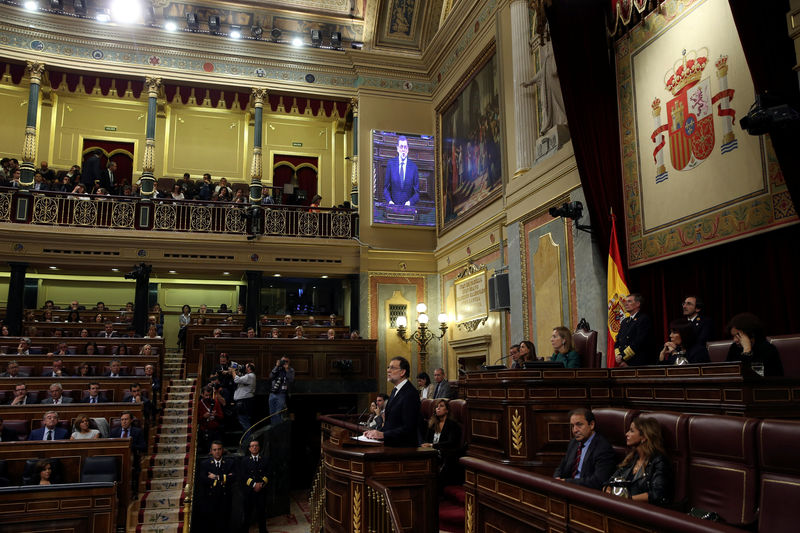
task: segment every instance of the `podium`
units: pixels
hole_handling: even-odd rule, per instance
[[[322,526],[325,532],[405,531],[419,533],[434,533],[438,531],[437,486],[438,459],[436,451],[430,448],[398,448],[351,444],[350,436],[356,433],[342,426],[351,426],[332,417],[320,416],[323,426],[321,470],[318,474],[312,499],[312,533],[316,523]]]

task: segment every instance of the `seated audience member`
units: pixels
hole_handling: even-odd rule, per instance
[[[66,343],[62,342],[57,345],[56,349],[53,353],[57,356],[71,355],[68,347]]]
[[[361,339],[360,335],[358,331],[359,330],[353,330],[350,335],[350,339],[353,340],[357,340]]]
[[[336,314],[331,314],[329,317],[329,319],[327,325],[332,326],[332,327],[336,326],[337,321],[337,317]]]
[[[76,416],[73,432],[70,437],[70,440],[97,439],[100,437],[100,431],[96,429],[92,429],[90,426],[90,420],[87,414],[80,414]]]
[[[615,458],[612,446],[601,434],[595,431],[596,424],[594,415],[589,409],[579,408],[569,412],[569,420],[572,437],[568,445],[567,452],[552,476],[557,479],[595,489],[600,489],[615,468]]]
[[[203,448],[221,437],[221,428],[225,418],[222,404],[213,397],[213,387],[209,385],[202,389],[200,403],[200,414],[199,425],[200,447]]]
[[[644,300],[643,296],[638,293],[632,293],[625,298],[623,305],[628,316],[622,320],[615,342],[615,354],[616,364],[621,367],[654,364],[655,360],[652,347],[652,322],[649,316],[641,311],[641,306]]]
[[[462,451],[461,440],[462,431],[460,425],[450,417],[448,402],[444,397],[435,401],[435,407],[434,412],[429,421],[426,435],[422,447],[432,447],[440,452],[442,467],[440,471],[440,477],[441,485],[462,484],[464,480],[458,461]]]
[[[145,338],[154,339],[162,338],[161,337],[158,332],[158,328],[156,324],[151,324],[148,328],[147,334],[146,334]],[[156,317],[151,317],[154,318]]]
[[[6,371],[1,374],[0,373],[0,377],[10,377],[14,378],[21,377],[29,377],[28,374],[19,370],[19,364],[15,361],[10,361],[7,366]]]
[[[280,338],[280,332],[278,328],[274,327],[271,330],[271,338],[275,339]]]
[[[96,342],[94,341],[89,341],[85,346],[83,350],[83,353],[87,355],[98,355],[99,353],[98,347]]]
[[[0,416],[0,442],[16,442],[19,440],[19,436],[17,432],[10,428],[4,427],[3,420]]]
[[[219,328],[215,328],[212,333],[213,338],[221,338],[222,336],[222,330]]]
[[[102,324],[104,323],[104,319],[103,314],[99,313],[95,315],[94,322],[98,324]],[[99,333],[98,336],[100,336]]]
[[[131,447],[136,455],[146,452],[147,446],[144,439],[142,430],[132,425],[133,419],[131,412],[125,411],[121,414],[120,421],[120,425],[111,430],[110,434],[110,438],[131,438]]]
[[[284,325],[291,326],[293,321],[292,316],[293,315],[287,314],[284,317],[283,321]]]
[[[141,347],[139,351],[139,355],[150,356],[153,354],[152,347],[150,344],[146,344]]]
[[[47,411],[43,416],[43,422],[42,427],[33,430],[29,435],[27,440],[31,441],[52,440],[67,440],[69,435],[67,430],[58,426],[59,416],[56,411]]]
[[[150,382],[154,400],[157,399],[160,393],[160,380],[157,376],[155,372],[153,364],[147,364],[144,368],[144,379]]]
[[[213,310],[209,310],[206,304],[201,304],[198,309],[198,313],[201,314],[206,314],[210,312],[213,312]]]
[[[54,483],[53,474],[53,467],[52,460],[44,458],[38,461],[34,468],[34,484],[39,485],[50,485]]]
[[[69,397],[63,396],[63,386],[59,383],[52,383],[49,388],[49,392],[50,396],[39,403],[43,404],[47,404],[58,405],[71,403],[74,401]]]
[[[256,333],[254,328],[252,327],[248,327],[247,330],[246,334],[247,338],[256,338]]]
[[[104,331],[100,332],[99,337],[109,338],[121,336],[114,330],[113,323],[110,321],[106,321],[104,324]]]
[[[632,421],[629,429],[626,433],[626,444],[631,449],[616,471],[612,474],[607,483],[606,492],[612,492],[612,487],[621,485],[627,488],[629,496],[632,500],[648,502],[657,505],[665,505],[670,503],[672,491],[672,467],[664,449],[660,425],[656,419],[637,416]]]
[[[79,364],[77,376],[80,377],[89,377],[93,375],[94,375],[92,369],[89,365],[89,364],[84,362],[84,363]]]
[[[381,431],[383,427],[386,403],[388,402],[388,395],[383,393],[379,393],[376,398],[375,402],[370,405],[370,416],[367,423],[367,428],[374,429]]]
[[[100,384],[96,382],[91,382],[89,385],[89,391],[88,395],[81,400],[82,403],[88,403],[92,404],[101,403],[106,403],[109,401],[100,391]]]
[[[535,361],[538,359],[536,354],[536,350],[535,346],[532,341],[524,340],[520,342],[519,348],[520,352],[519,360],[521,364],[530,361]]]
[[[85,328],[82,328],[79,335],[82,338],[87,338],[91,335],[89,335],[89,330]]]
[[[511,362],[509,368],[514,369],[518,369],[522,368],[522,362],[520,358],[520,344],[515,344],[510,347],[509,352],[509,358]]]
[[[420,394],[420,399],[433,399],[434,393],[434,387],[431,382],[430,376],[426,372],[422,372],[417,375],[417,383]]]
[[[6,325],[2,325],[4,326],[0,327],[0,336],[5,337],[11,336],[8,328]]]
[[[25,383],[19,383],[15,385],[14,394],[13,398],[10,400],[9,405],[12,406],[20,406],[29,405],[37,402],[34,401],[28,401],[28,392]]]
[[[31,355],[29,350],[31,342],[29,338],[25,337],[20,339],[17,349],[17,355]]]
[[[53,316],[53,310],[51,309],[45,309],[42,315],[41,321],[44,322],[52,322],[54,321]]]
[[[327,330],[326,335],[327,340],[335,340],[336,338],[335,330],[332,328],[331,328]]]
[[[122,369],[120,360],[115,358],[110,361],[110,367],[109,371],[105,373],[105,377],[115,377],[113,378],[124,376],[126,375],[126,372]]]
[[[71,310],[68,314],[66,319],[65,322],[70,323],[81,323],[82,321],[81,322],[79,311],[75,310]]]
[[[456,388],[451,386],[445,375],[443,368],[436,368],[434,371],[434,379],[433,398],[436,399],[442,398],[453,399],[457,393]]]
[[[784,371],[778,351],[765,337],[761,321],[753,313],[740,313],[732,318],[728,326],[730,333],[733,337],[734,341],[730,347],[726,361],[731,362],[741,361],[749,364],[753,367],[758,366],[763,366],[763,376],[783,376]]]
[[[316,326],[316,321],[314,316],[309,316],[306,322],[305,321],[305,325],[312,326]]]
[[[292,339],[305,339],[303,327],[298,325],[295,329],[295,335]]]
[[[237,304],[237,307],[236,314],[242,315],[240,314],[245,314],[245,308],[243,304]]]
[[[52,362],[52,370],[50,371],[43,372],[42,377],[49,377],[58,378],[66,376],[70,376],[69,375],[64,368],[63,361],[61,357],[55,357]]]
[[[713,327],[713,321],[704,314],[703,315],[704,307],[703,301],[698,297],[694,295],[689,295],[683,300],[682,307],[683,317],[696,329],[696,343],[705,346],[711,338]]]
[[[572,333],[568,328],[561,326],[553,329],[553,331],[550,342],[555,352],[550,356],[550,361],[562,363],[565,368],[580,368],[580,357],[577,351],[573,350],[572,341]]]
[[[96,304],[95,310],[99,312],[102,312],[106,310],[106,306],[105,306],[104,302],[100,301]]]
[[[670,323],[669,339],[664,345],[662,350],[659,355],[659,364],[667,364],[665,365],[693,363],[693,364],[709,362],[709,356],[707,348],[705,344],[699,344],[696,339],[697,329],[685,320],[679,319]]]

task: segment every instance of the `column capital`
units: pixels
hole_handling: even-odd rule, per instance
[[[149,98],[158,98],[158,92],[161,86],[162,82],[161,77],[151,77],[149,76],[145,78],[145,84],[147,88]]]
[[[41,86],[41,80],[45,70],[45,64],[37,61],[27,61],[27,68],[30,73],[31,83],[35,83]]]
[[[263,103],[265,98],[267,97],[268,93],[267,89],[262,87],[255,87],[251,88],[251,92],[254,102],[254,107],[263,107]]]
[[[350,100],[350,105],[353,111],[353,115],[356,116],[358,115],[358,108],[359,102],[358,98],[354,97],[353,96]]]

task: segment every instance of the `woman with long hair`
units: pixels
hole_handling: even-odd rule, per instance
[[[670,503],[672,495],[672,474],[670,462],[666,455],[664,448],[660,425],[656,419],[637,416],[632,421],[629,429],[626,433],[626,443],[630,450],[619,466],[618,470],[611,476],[607,485],[621,482],[628,484],[629,497],[634,500],[647,502],[657,505],[665,505]],[[611,492],[611,487],[606,486],[606,492]]]
[[[71,310],[68,314],[66,320],[66,322],[71,323],[81,323],[79,312],[76,310]]]
[[[527,361],[533,361],[537,360],[536,351],[535,346],[532,341],[528,340],[523,340],[520,344],[519,352],[520,352],[519,362],[523,363]]]
[[[420,395],[420,399],[432,399],[434,394],[434,388],[431,383],[430,376],[426,372],[422,372],[417,375],[417,382]]]
[[[79,414],[76,418],[70,440],[97,439],[100,437],[100,432],[96,429],[92,429],[90,426],[90,421],[88,415],[84,414]]]
[[[449,400],[444,398],[435,400],[434,412],[429,420],[426,435],[422,447],[432,447],[440,452],[441,462],[440,478],[442,482],[440,486],[463,483],[463,477],[458,461],[462,451],[461,440],[462,431],[460,426],[450,415]]]
[[[685,319],[679,319],[670,323],[669,338],[659,355],[659,364],[669,365],[678,363],[682,364],[687,363],[705,363],[709,362],[709,355],[706,346],[696,342],[697,336],[697,331],[695,327]]]
[[[34,471],[35,476],[34,480],[35,484],[42,485],[50,485],[54,483],[52,479],[53,471],[53,466],[51,460],[47,459],[42,459],[35,464]]]
[[[139,352],[139,355],[143,355],[148,356],[152,355],[152,347],[150,344],[146,344],[141,347],[141,348]]]
[[[550,362],[558,362],[563,364],[565,368],[580,368],[580,355],[573,349],[572,338],[572,333],[567,327],[559,326],[554,328],[550,341],[554,351],[550,358]]]

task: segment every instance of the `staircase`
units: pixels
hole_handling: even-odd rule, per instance
[[[193,459],[190,455],[193,399],[197,380],[183,378],[183,358],[180,352],[166,352],[162,381],[169,384],[164,388],[161,406],[163,410],[159,417],[159,423],[151,429],[150,446],[151,454],[142,458],[139,485],[139,499],[132,504],[128,516],[128,533],[182,533],[184,526],[183,510],[185,495],[184,491]]]
[[[439,502],[439,527],[440,531],[456,533],[464,533],[465,529],[465,492],[462,486],[458,485],[451,485],[445,487]]]

